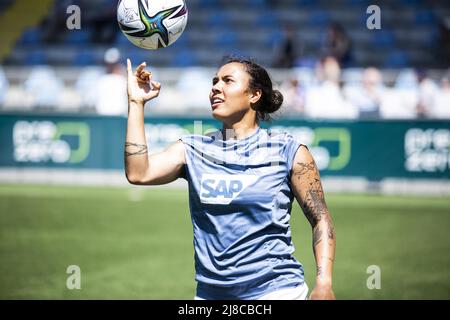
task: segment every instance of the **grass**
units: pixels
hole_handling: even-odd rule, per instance
[[[195,293],[192,229],[186,191],[151,188],[95,188],[19,185],[0,185],[0,299],[192,299]],[[450,198],[415,198],[366,195],[341,195],[329,194],[327,201],[334,220],[337,234],[337,252],[333,281],[334,290],[338,299],[450,299]],[[294,243],[296,247],[295,256],[304,264],[307,282],[311,290],[314,284],[315,268],[311,243],[311,228],[296,204],[291,218]],[[65,284],[69,275],[65,271],[70,264],[81,268],[81,290],[68,290]],[[366,283],[368,278],[367,268],[372,265],[379,266],[381,271],[381,289],[368,290]]]

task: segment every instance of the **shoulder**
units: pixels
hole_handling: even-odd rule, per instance
[[[271,143],[275,143],[279,145],[284,150],[288,152],[289,153],[291,153],[296,150],[299,146],[303,145],[303,143],[288,132],[267,130],[267,133],[268,139]]]
[[[283,131],[267,129],[266,131],[269,138],[274,141],[278,141],[287,143],[296,141],[296,140],[290,133]]]

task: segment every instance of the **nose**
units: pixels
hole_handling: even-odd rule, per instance
[[[221,87],[219,83],[221,82],[219,80],[217,83],[213,85],[211,90],[213,94],[216,94],[221,92]]]

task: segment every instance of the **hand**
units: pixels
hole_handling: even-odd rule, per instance
[[[336,299],[333,291],[331,286],[325,285],[316,285],[312,292],[311,293],[309,299],[312,300],[334,300]]]
[[[150,71],[145,70],[146,64],[145,62],[141,63],[136,69],[135,73],[132,72],[132,67],[130,59],[127,59],[127,87],[128,97],[129,101],[131,101],[144,104],[148,101],[158,96],[160,91],[161,85],[160,83],[152,80],[152,75]]]

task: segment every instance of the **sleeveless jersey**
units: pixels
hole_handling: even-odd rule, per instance
[[[180,140],[184,143],[186,161],[185,172],[189,187],[189,203],[193,226],[197,296],[204,299],[255,299],[269,292],[303,284],[304,280],[303,266],[291,255],[294,251],[289,223],[292,203],[294,197],[290,187],[290,173],[296,152],[301,144],[290,135],[285,133],[274,133],[259,127],[256,132],[242,140],[223,140],[221,130],[207,136],[197,135],[183,136]]]

